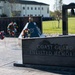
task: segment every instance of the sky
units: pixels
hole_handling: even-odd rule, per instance
[[[50,7],[49,7],[51,11],[54,11],[53,8],[55,1],[56,0],[34,0],[32,1],[42,2],[50,5]],[[63,3],[66,4],[73,3],[74,2],[75,4],[75,0],[63,0]]]

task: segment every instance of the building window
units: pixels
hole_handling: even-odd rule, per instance
[[[25,7],[22,8],[25,9]]]
[[[40,7],[38,7],[38,10],[40,10]]]
[[[0,8],[1,9],[2,9],[1,5]]]
[[[29,17],[30,15],[33,16],[32,14],[28,14]]]
[[[47,8],[47,13],[49,13],[49,8]]]
[[[35,16],[37,16],[36,13]]]
[[[42,9],[43,11],[43,6]]]
[[[36,6],[35,9],[36,10],[37,10]]]
[[[37,15],[40,16],[40,15],[41,14]]]
[[[29,7],[26,8],[29,10]]]
[[[33,7],[31,7],[31,10],[33,10]]]
[[[42,16],[43,18],[43,15]]]
[[[23,16],[25,16],[24,14]]]
[[[34,16],[32,14],[29,15]]]

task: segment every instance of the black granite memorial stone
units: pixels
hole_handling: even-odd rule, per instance
[[[54,37],[44,38],[36,38],[30,39],[32,38],[28,39],[22,39],[22,52],[23,64],[32,64],[47,65],[62,66],[73,66],[74,68],[75,64],[75,36],[67,36],[69,35],[65,36]]]

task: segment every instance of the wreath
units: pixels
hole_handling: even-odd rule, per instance
[[[1,31],[0,34],[0,39],[3,40],[4,38],[4,31]]]
[[[7,28],[7,32],[11,35],[14,36],[17,31],[16,27],[14,26],[16,25],[10,24],[9,24]]]
[[[23,30],[23,35],[21,35],[25,38],[26,37],[30,37],[31,33],[30,35],[30,29],[26,28],[27,29]]]

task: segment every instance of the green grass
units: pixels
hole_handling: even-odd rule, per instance
[[[68,28],[69,28],[68,32],[72,34],[75,34],[75,18],[70,18],[67,20],[69,20],[68,24]]]
[[[62,20],[60,20],[60,24],[58,28],[58,21],[43,21],[42,23],[43,27],[42,25],[43,29],[43,33],[46,34],[62,34]],[[75,18],[68,18],[68,33],[71,34],[75,34]]]

